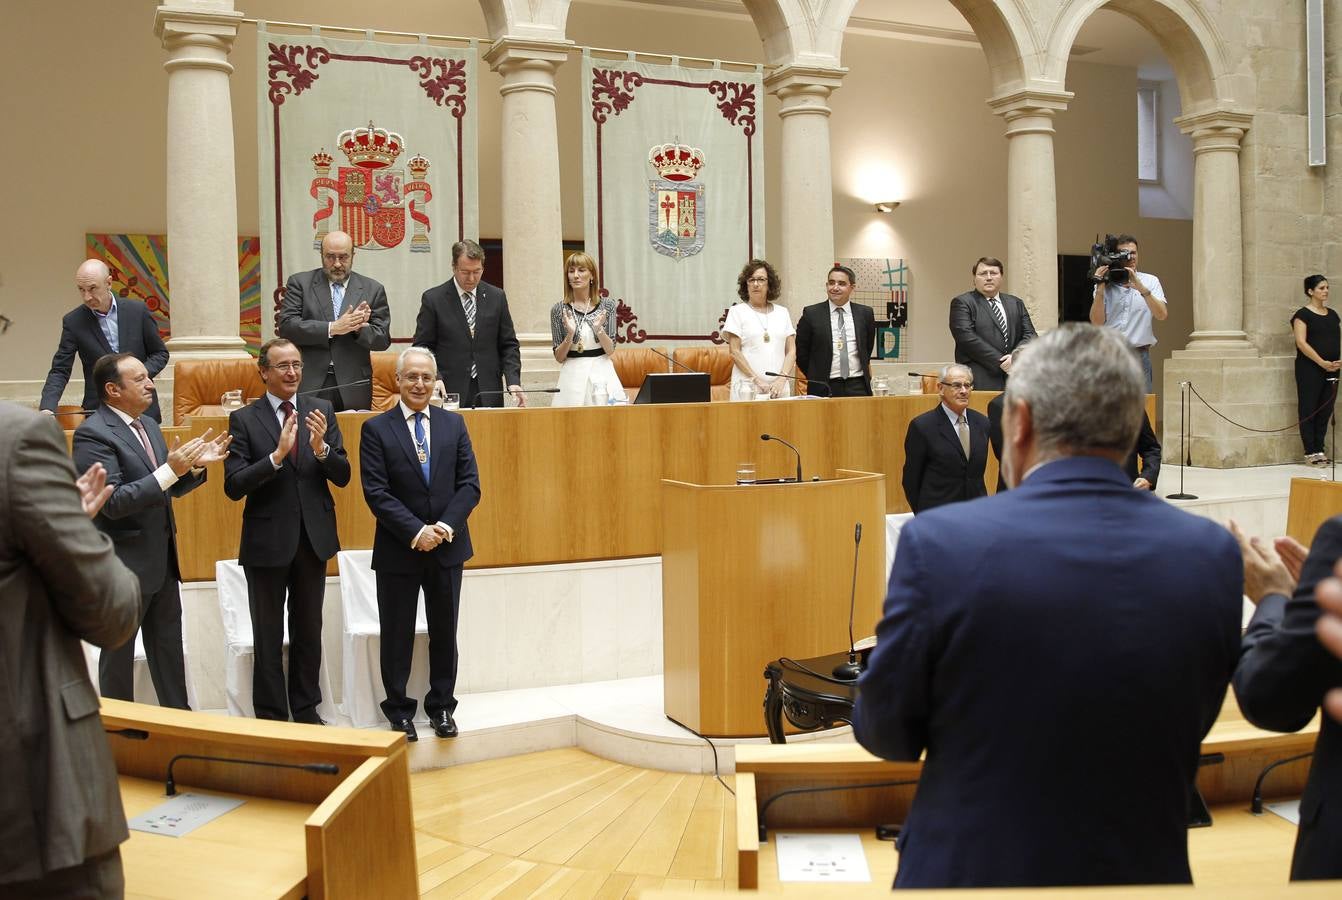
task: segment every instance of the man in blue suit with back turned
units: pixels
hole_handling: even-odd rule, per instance
[[[904,527],[870,665],[859,682],[854,729],[858,742],[881,758],[926,760],[915,799],[900,835],[896,887],[999,887],[1191,882],[1186,831],[1188,790],[1196,774],[1201,742],[1218,715],[1239,653],[1242,576],[1240,552],[1232,536],[1217,523],[1182,512],[1133,484],[1120,466],[1134,445],[1142,413],[1143,385],[1139,363],[1119,334],[1096,326],[1065,324],[1018,351],[1007,388],[1003,431],[1009,492],[922,512]]]
[[[463,566],[473,553],[466,519],[480,500],[480,486],[473,452],[462,415],[429,405],[439,368],[431,351],[421,347],[411,347],[399,354],[396,377],[402,400],[390,410],[365,422],[361,430],[360,465],[365,500],[377,520],[371,565],[375,572],[381,638],[380,665],[386,697],[381,706],[393,729],[404,732],[410,742],[418,739],[413,721],[417,703],[405,693],[412,660],[418,593],[423,589],[429,637],[429,690],[423,705],[437,736],[455,737],[457,654],[456,633]]]

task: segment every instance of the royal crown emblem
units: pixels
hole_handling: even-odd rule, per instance
[[[336,145],[351,165],[338,167],[335,178],[330,176],[334,157],[323,148],[311,157],[315,175],[310,187],[310,196],[322,203],[313,215],[314,247],[319,249],[331,226],[330,220],[338,203],[340,213],[339,228],[350,235],[356,248],[376,250],[393,248],[401,244],[405,236],[407,211],[414,226],[409,249],[413,252],[430,252],[430,220],[424,208],[433,197],[426,178],[431,162],[418,153],[405,162],[411,179],[405,180],[405,170],[392,168],[405,150],[405,141],[400,133],[377,127],[371,120],[367,126],[345,130],[337,136]]]
[[[651,148],[649,155],[649,162],[661,178],[675,182],[689,181],[695,178],[705,163],[705,158],[702,150],[677,143],[668,143]]]
[[[703,150],[675,141],[653,146],[648,153],[648,162],[659,177],[649,182],[649,240],[658,253],[679,260],[699,253],[704,247],[706,214],[704,184],[694,180],[707,163]]]

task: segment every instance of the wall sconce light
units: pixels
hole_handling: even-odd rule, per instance
[[[889,213],[900,206],[900,201],[881,201],[883,202],[878,202],[873,206],[876,212],[884,214]]]

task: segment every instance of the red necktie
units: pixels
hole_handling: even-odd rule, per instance
[[[151,463],[151,467],[156,469],[159,464],[157,460],[156,455],[148,438],[146,430],[138,418],[129,423],[141,441]]]
[[[294,405],[289,401],[284,399],[279,406],[281,412],[286,423],[290,415],[294,411]],[[296,464],[298,459],[298,442],[296,438],[295,441],[288,454],[290,459]]]

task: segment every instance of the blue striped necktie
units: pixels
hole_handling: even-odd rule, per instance
[[[430,473],[430,465],[429,448],[427,444],[423,425],[424,413],[415,412],[414,430],[416,443],[416,450],[421,453],[421,469],[426,485],[429,481]]]

